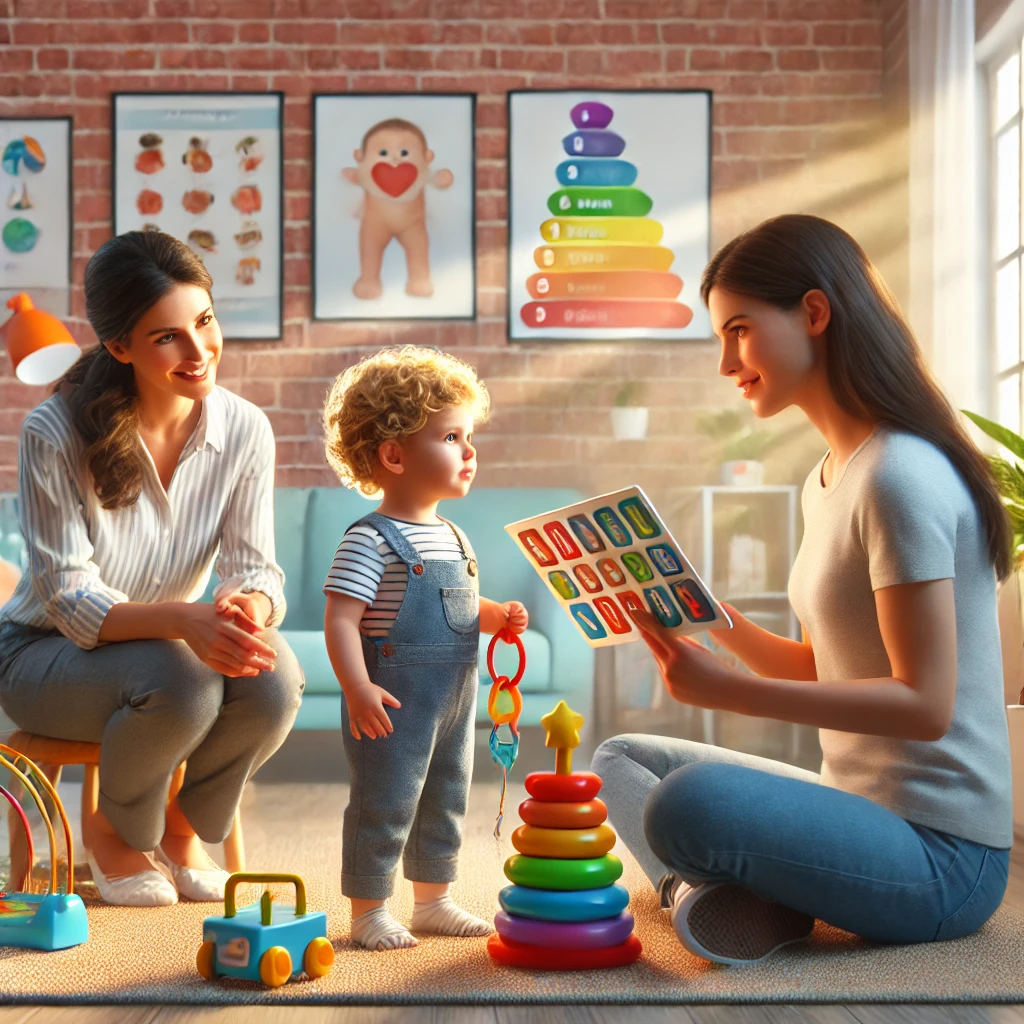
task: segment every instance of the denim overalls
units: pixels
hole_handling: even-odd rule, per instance
[[[401,701],[401,709],[384,706],[395,730],[385,738],[354,740],[344,720],[342,730],[351,779],[350,800],[344,815],[341,892],[347,897],[384,900],[392,894],[397,861],[401,855],[407,880],[439,883],[454,881],[473,763],[475,714],[478,685],[479,599],[477,563],[469,541],[458,527],[450,523],[466,558],[457,561],[431,560],[424,562],[393,520],[374,512],[358,522],[378,531],[408,568],[408,586],[397,616],[386,638],[361,638],[369,678]]]

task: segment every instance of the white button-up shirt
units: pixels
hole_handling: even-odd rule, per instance
[[[285,615],[284,574],[275,561],[273,506],[275,443],[269,420],[259,407],[217,386],[203,401],[200,420],[182,452],[166,492],[145,443],[139,443],[144,462],[142,490],[136,504],[111,511],[100,506],[84,456],[84,444],[71,422],[69,410],[60,394],[45,400],[24,419],[19,448],[19,518],[28,553],[28,566],[12,597],[0,611],[0,621],[57,629],[83,649],[96,648],[101,624],[112,605],[125,601],[147,603],[196,600],[203,594],[214,567],[220,581],[217,590],[263,591],[274,606],[268,625],[278,625]]]

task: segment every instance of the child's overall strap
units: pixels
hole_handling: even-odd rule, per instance
[[[468,561],[475,561],[475,553],[467,537],[461,529],[454,523],[439,516],[438,517],[441,521],[450,527],[456,536],[465,557]]]
[[[421,567],[419,571],[422,572],[423,560],[412,544],[408,541],[396,522],[378,513],[374,512],[355,523],[349,529],[363,525],[368,525],[377,531],[384,539],[399,558],[411,569],[417,566]]]

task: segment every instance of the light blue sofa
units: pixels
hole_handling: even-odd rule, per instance
[[[589,719],[593,701],[594,654],[536,573],[504,530],[505,524],[581,500],[585,495],[571,489],[475,488],[465,498],[440,504],[439,514],[457,523],[467,534],[479,559],[481,595],[497,601],[520,600],[527,606],[531,626],[522,636],[527,658],[527,671],[520,685],[523,698],[522,726],[534,725],[562,699]],[[285,591],[288,609],[281,631],[297,655],[306,676],[305,695],[295,723],[295,729],[332,729],[341,727],[341,692],[327,655],[322,631],[326,598],[321,589],[338,543],[347,527],[377,506],[346,487],[332,488],[277,488],[275,492],[275,530],[278,561],[286,575]],[[486,651],[490,635],[480,636],[480,686],[477,723],[487,724],[486,700],[491,681],[486,668]],[[517,663],[515,648],[499,642],[495,663],[498,673],[512,674]]]

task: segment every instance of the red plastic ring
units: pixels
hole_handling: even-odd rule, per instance
[[[493,682],[497,683],[498,681],[493,662],[493,657],[495,646],[499,638],[517,647],[519,655],[519,667],[517,673],[507,684],[507,689],[518,685],[525,671],[526,663],[525,651],[520,637],[509,629],[505,628],[494,634],[489,644],[487,652],[487,667]]]

